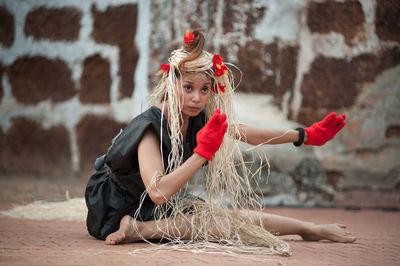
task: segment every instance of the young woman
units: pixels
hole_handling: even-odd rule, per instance
[[[161,65],[162,77],[152,96],[156,104],[134,119],[114,140],[108,152],[95,163],[97,171],[89,180],[86,191],[86,201],[88,209],[87,226],[91,235],[111,245],[127,242],[164,238],[174,241],[209,241],[223,244],[268,246],[277,253],[287,253],[287,245],[268,232],[280,235],[298,234],[305,240],[329,240],[337,242],[353,242],[356,238],[340,224],[316,225],[312,223],[252,210],[248,208],[257,206],[258,195],[252,190],[249,180],[255,176],[248,173],[238,146],[240,141],[255,145],[288,143],[312,145],[322,145],[333,137],[345,124],[345,116],[332,113],[323,120],[308,128],[291,130],[258,129],[236,122],[231,101],[234,89],[232,74],[219,55],[214,55],[203,50],[205,40],[201,31],[185,32],[183,48],[173,51],[167,65]],[[206,182],[207,202],[188,193],[184,188],[193,175],[207,164]],[[221,202],[228,200],[231,208],[221,207]]]

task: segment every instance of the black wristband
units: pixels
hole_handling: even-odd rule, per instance
[[[304,129],[300,127],[295,129],[296,130],[299,132],[299,140],[297,142],[293,142],[294,146],[296,146],[297,147],[302,145],[304,141],[305,133]]]

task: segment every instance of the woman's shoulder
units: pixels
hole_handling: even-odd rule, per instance
[[[143,119],[144,120],[148,120],[152,121],[157,120],[158,122],[161,118],[161,111],[158,107],[154,106],[149,107],[147,110],[135,117],[132,121]]]

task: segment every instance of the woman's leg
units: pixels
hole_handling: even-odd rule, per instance
[[[272,233],[279,235],[289,235],[294,234],[299,235],[305,240],[311,241],[326,240],[337,242],[353,242],[357,239],[351,233],[345,230],[346,226],[339,224],[328,224],[316,225],[310,222],[306,222],[292,218],[256,211],[246,210],[242,210],[241,215],[252,218],[253,222],[263,227]],[[140,234],[144,239],[160,239],[164,237],[174,237],[178,236],[182,240],[190,240],[192,236],[191,230],[193,221],[191,221],[192,216],[182,216],[174,218],[165,219],[158,221],[158,225],[155,221],[141,222],[136,220],[127,214],[121,220],[119,230],[107,236],[105,243],[111,245],[128,242],[135,242],[141,240]],[[220,220],[215,219],[220,225],[213,224],[211,233],[217,238],[227,238],[230,233],[229,224],[226,219],[222,218]],[[217,230],[222,226],[226,230]],[[194,226],[200,226],[197,221]]]
[[[193,216],[190,215],[186,216],[179,216],[174,218],[162,219],[157,222],[153,221],[141,222],[136,220],[127,214],[121,220],[119,230],[107,236],[105,243],[112,245],[123,243],[140,241],[141,239],[140,235],[147,240],[155,239],[179,237],[180,240],[190,240],[192,237],[192,230],[193,222],[195,227],[200,225],[198,221],[192,221]],[[227,238],[230,231],[230,225],[226,219],[221,218],[211,225],[211,233],[216,239]],[[216,228],[221,227],[225,228],[224,233]],[[219,225],[215,225],[217,221]]]
[[[249,217],[256,223],[263,226],[266,229],[272,233],[280,235],[288,235],[293,234],[300,235],[305,240],[311,241],[326,240],[337,242],[354,242],[356,239],[351,233],[345,230],[346,226],[339,224],[327,224],[317,225],[311,222],[307,222],[292,218],[257,211],[245,210],[240,211],[245,217]]]

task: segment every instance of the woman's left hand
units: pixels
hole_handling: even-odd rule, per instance
[[[306,131],[308,138],[307,142],[303,143],[306,145],[312,145],[319,146],[323,145],[328,141],[334,138],[334,137],[345,125],[345,116],[344,114],[337,116],[336,113],[332,112],[321,121],[313,124],[312,126],[304,129]]]

